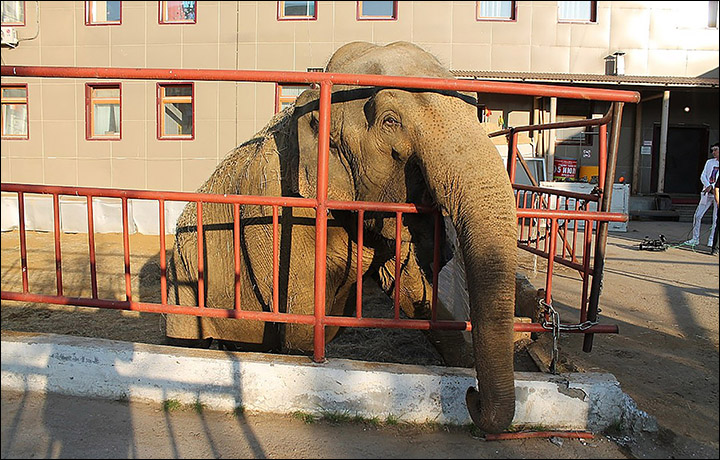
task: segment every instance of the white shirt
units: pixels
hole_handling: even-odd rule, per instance
[[[712,158],[706,161],[702,174],[701,173],[700,179],[704,189],[710,186],[714,185],[716,179],[718,174],[719,167],[719,163],[718,159]]]

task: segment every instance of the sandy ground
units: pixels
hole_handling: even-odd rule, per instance
[[[625,449],[601,453],[597,446],[577,453],[577,457],[614,457],[628,453],[639,458],[718,457],[718,257],[706,254],[707,248],[672,247],[666,251],[640,251],[637,244],[646,236],[656,238],[663,233],[671,243],[684,242],[691,224],[674,222],[633,222],[626,233],[610,233],[601,303],[601,322],[619,324],[620,335],[596,335],[592,353],[582,353],[582,336],[571,334],[561,334],[559,345],[562,357],[580,370],[612,373],[641,409],[656,417],[661,427],[658,433],[636,433],[625,427],[624,434],[615,438]],[[68,334],[151,343],[163,343],[158,314],[61,306],[34,305],[2,301],[2,329]],[[442,360],[419,331],[351,329],[327,346],[327,356],[381,361],[439,364]],[[132,235],[130,242],[133,299],[151,302],[159,302],[159,236]],[[124,300],[124,284],[121,236],[108,234],[96,236],[99,297]],[[63,275],[65,294],[72,296],[91,296],[86,234],[63,235],[62,240]],[[52,234],[28,232],[29,284],[32,292],[55,294],[55,270]],[[552,301],[564,322],[577,322],[580,285],[578,274],[569,269],[556,266]],[[2,290],[16,290],[21,287],[18,232],[2,233]],[[545,263],[523,253],[520,270],[539,288],[545,284]],[[370,284],[365,289],[367,314],[379,314],[388,304],[388,299]],[[522,370],[530,363],[518,352],[515,369]],[[424,457],[444,456],[428,448],[417,453]],[[370,452],[353,451],[350,456],[375,456]],[[6,426],[3,421],[3,458],[7,458],[5,447]],[[566,453],[569,445],[585,446],[574,440],[565,442]],[[466,456],[454,451],[443,451],[449,456]],[[506,457],[524,456],[519,449]],[[564,457],[562,449],[548,456]],[[170,426],[173,419],[165,414],[165,424]],[[8,420],[5,415],[5,398],[3,394],[3,420]],[[404,350],[399,355],[387,350]],[[198,436],[208,438],[210,432]]]

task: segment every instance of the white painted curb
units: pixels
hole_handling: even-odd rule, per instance
[[[200,350],[50,334],[30,334],[3,331],[1,347],[1,381],[3,389],[52,393],[123,400],[142,400],[160,403],[173,399],[185,404],[201,403],[208,409],[226,411],[241,407],[245,410],[287,414],[298,411],[319,415],[337,413],[385,420],[389,415],[403,421],[419,423],[430,422],[460,425],[471,423],[465,404],[465,392],[469,386],[475,385],[475,374],[473,369],[374,363],[337,359],[319,365],[306,357]],[[554,375],[516,371],[516,409],[513,424],[540,426],[546,429],[599,431],[619,421],[636,425],[638,420],[647,417],[622,390],[612,374],[582,373]]]

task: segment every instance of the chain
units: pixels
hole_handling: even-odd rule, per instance
[[[556,375],[557,371],[556,367],[558,359],[558,342],[560,331],[584,331],[597,324],[597,321],[588,321],[578,324],[561,324],[559,314],[553,307],[551,303],[547,303],[543,299],[539,299],[538,302],[541,307],[543,307],[543,313],[541,316],[541,324],[544,329],[552,331],[553,340],[552,351],[552,359],[550,365],[550,372]],[[548,323],[544,318],[548,315],[551,317],[552,321]]]

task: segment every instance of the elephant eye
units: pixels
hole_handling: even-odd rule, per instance
[[[401,125],[400,121],[392,115],[389,115],[385,117],[383,121],[384,125],[385,125],[389,127],[397,127]]]

